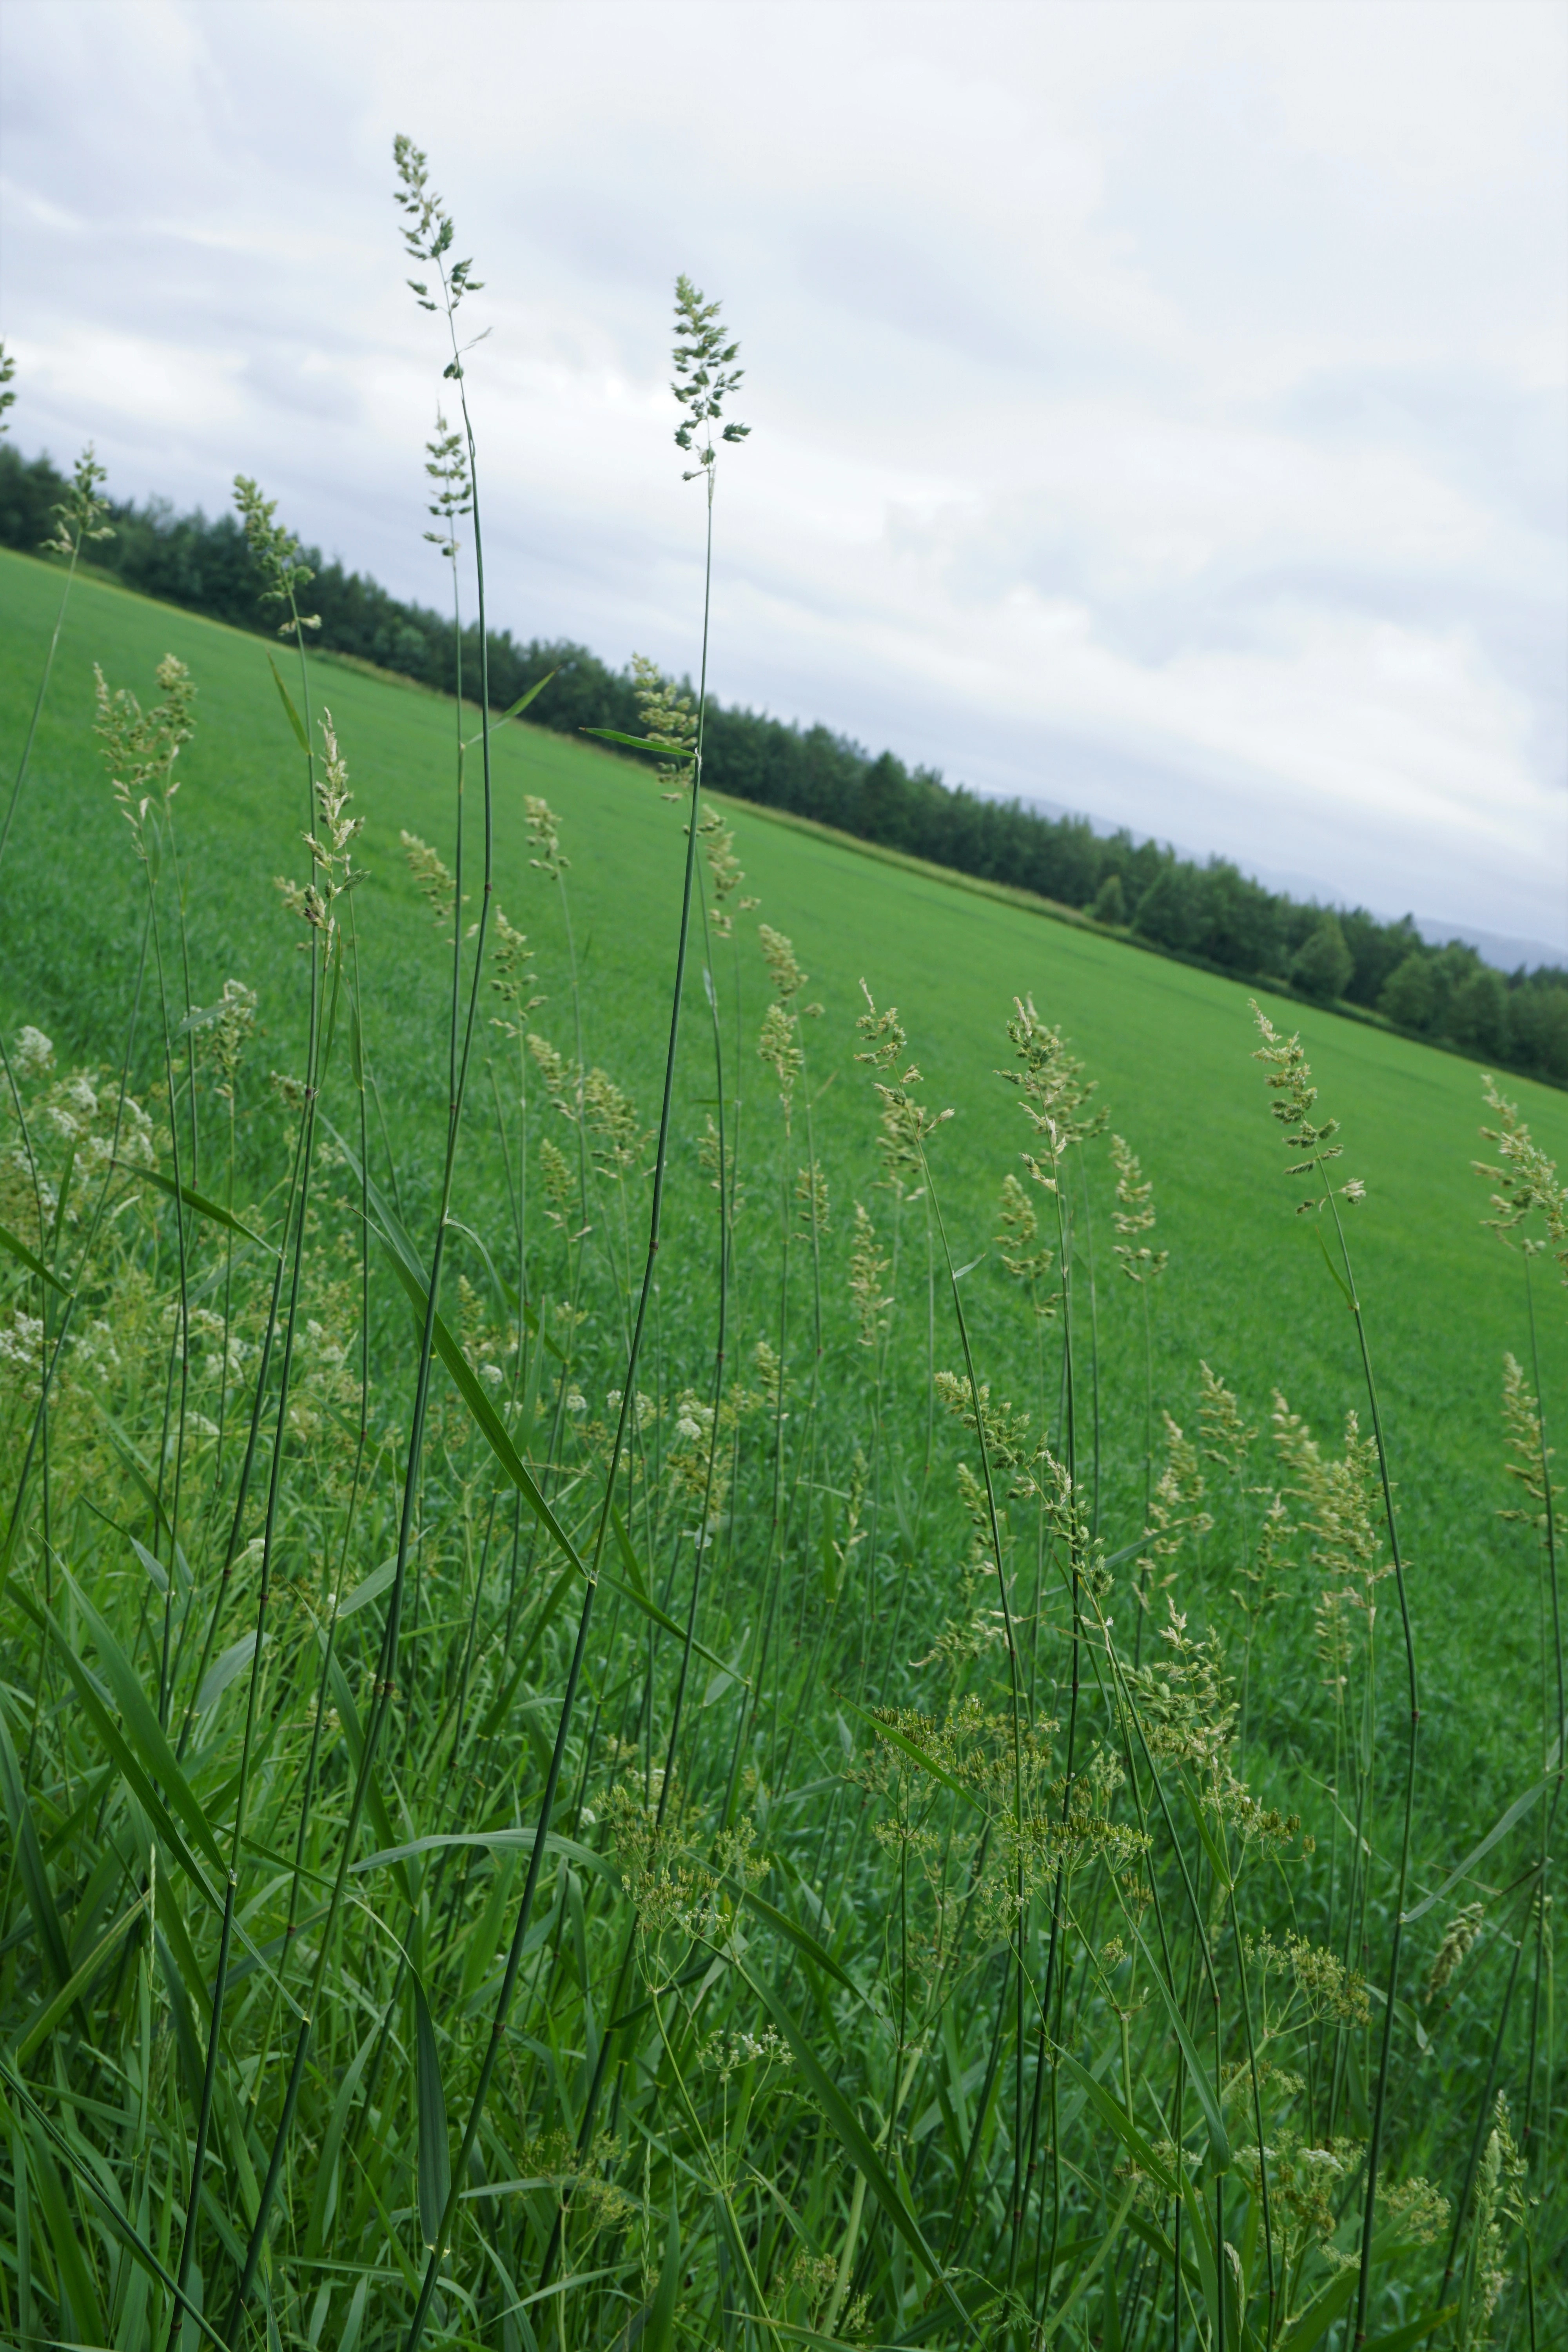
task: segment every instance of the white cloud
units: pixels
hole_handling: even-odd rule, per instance
[[[476,362],[496,611],[514,627],[687,664],[693,649],[698,513],[674,459],[665,362],[669,282],[679,267],[724,295],[751,372],[742,410],[756,430],[721,489],[719,690],[844,729],[987,789],[1029,793],[1384,907],[1568,942],[1568,793],[1563,790],[1565,144],[1559,99],[1568,37],[1556,6],[1393,0],[1089,0],[1069,5],[180,5],[178,0],[14,0],[4,19],[5,327],[21,362],[18,438],[61,451],[93,433],[121,487],[218,504],[236,469],[258,474],[305,532],[407,593],[439,593],[419,535],[423,455],[442,353],[403,289],[387,155],[395,128],[419,137],[488,283],[473,311],[494,333]]]

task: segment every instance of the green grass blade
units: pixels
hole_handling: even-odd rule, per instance
[[[1103,2123],[1121,2139],[1140,2167],[1169,2195],[1175,2187],[1174,2176],[1110,2092],[1066,2050],[1057,2051],[1058,2062],[1082,2092]]]
[[[53,2031],[77,1999],[86,1991],[103,1962],[147,1905],[147,1895],[142,1894],[103,1936],[68,1981],[35,2016],[9,2055],[14,2065],[24,2065]]]
[[[85,1714],[160,1838],[211,1906],[221,1913],[222,1904],[167,1805],[110,1712],[100,1686],[74,1650],[52,1614],[21,1591],[14,1596],[36,1622],[49,1629]]]
[[[1531,1808],[1555,1777],[1554,1770],[1525,1791],[1510,1806],[1439,1887],[1404,1915],[1404,1925],[1413,1924],[1446,1896]],[[1551,1759],[1555,1766],[1555,1752]]]
[[[310,756],[310,742],[304,725],[283,681],[273,656],[268,652],[268,667],[289,724],[300,749]]]
[[[649,2352],[666,2352],[673,2337],[680,2271],[680,2237],[677,2195],[672,2183],[668,2221],[659,2277],[640,2341]]]
[[[431,1833],[371,1854],[352,1865],[353,1874],[362,1874],[377,1867],[390,1866],[431,1851],[479,1847],[503,1851],[521,1848],[531,1852],[537,1832],[527,1827],[507,1827],[486,1832]],[[571,1839],[551,1832],[545,1841],[545,1853],[555,1853],[591,1870],[618,1890],[621,1885],[621,1875],[606,1857]]]
[[[871,1727],[877,1735],[899,1749],[921,1769],[984,1815],[985,1810],[974,1791],[918,1743],[897,1727],[887,1723],[854,1701],[846,1698],[842,1703]]]
[[[450,2191],[450,2156],[447,2120],[435,2030],[423,1984],[418,1972],[410,1969],[416,2019],[416,2057],[417,2124],[417,2190],[421,2231],[426,2247],[437,2248]]]
[[[808,1930],[748,1887],[742,1890],[744,1905],[758,1917],[790,1942],[810,1962],[853,1994],[858,2002],[865,2003],[866,1995],[847,1971]]]
[[[114,1161],[115,1169],[153,1184],[172,1198],[177,1198],[203,1216],[256,1244],[274,1258],[281,1255],[273,1244],[228,1210],[184,1182],[179,1182],[157,1171],[125,1162]]]
[[[68,1299],[74,1298],[75,1294],[48,1266],[4,1224],[0,1224],[0,1245],[21,1262],[33,1274]]]
[[[1461,2307],[1458,2304],[1446,2306],[1424,2319],[1415,2319],[1371,2338],[1361,2348],[1361,2352],[1405,2352],[1456,2318]]]
[[[68,1570],[62,1570],[105,1670],[127,1734],[153,1783],[161,1789],[221,1879],[227,1866],[206,1814],[191,1789],[134,1670],[110,1629]]]
[[[8,2094],[25,2113],[40,2140],[47,2139],[56,2147],[83,2189],[95,2200],[109,2223],[134,2259],[173,2295],[177,2284],[118,2206],[110,2200],[95,2174],[81,2162],[64,2134],[36,2101],[24,2079],[14,2073],[7,2061],[0,2059],[0,2076],[4,2077]],[[191,2311],[189,2316],[205,2337],[223,2352],[227,2352],[217,2332],[198,2312]]]
[[[68,1942],[55,1901],[9,1728],[5,1696],[0,1692],[0,1783],[27,1901],[40,1945],[60,1987],[72,1978]]]

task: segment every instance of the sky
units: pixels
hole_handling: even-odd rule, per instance
[[[302,537],[421,602],[442,601],[442,565],[426,541],[424,457],[447,352],[409,292],[391,194],[394,132],[422,144],[483,289],[462,311],[482,473],[490,613],[520,636],[574,637],[617,664],[637,649],[678,673],[695,667],[700,612],[701,500],[673,445],[669,298],[678,270],[722,300],[748,373],[735,409],[752,436],[721,461],[711,681],[721,697],[834,729],[977,788],[1079,811],[1327,898],[1568,950],[1568,8],[1532,0],[1055,0],[929,6],[891,0],[8,0],[0,18],[0,328],[18,362],[14,439],[65,461],[91,437],[116,493],[221,509],[237,470],[257,476]]]

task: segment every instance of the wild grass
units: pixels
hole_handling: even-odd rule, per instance
[[[1364,1030],[1260,1040],[1237,991],[1017,917],[706,803],[700,760],[709,612],[692,613],[693,698],[645,669],[642,770],[312,659],[296,547],[258,489],[240,488],[284,625],[279,655],[79,583],[106,681],[96,717],[68,635],[44,697],[10,664],[0,687],[40,706],[7,860],[0,1362],[0,1762],[7,1829],[0,1930],[0,2329],[26,2345],[1114,2345],[1551,2344],[1567,2319],[1552,1919],[1564,1687],[1551,1425],[1563,1388],[1563,1208],[1548,1099],[1471,1101],[1463,1067]],[[478,291],[416,150],[402,144],[399,184],[452,405],[431,444],[432,515],[461,628],[482,517],[458,309]],[[718,421],[736,362],[715,307],[679,286],[681,442],[722,559]],[[11,606],[47,646],[37,572],[5,565]]]

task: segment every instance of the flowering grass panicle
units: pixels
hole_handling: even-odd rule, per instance
[[[1503,1097],[1489,1076],[1482,1075],[1485,1100],[1498,1119],[1496,1127],[1482,1125],[1480,1135],[1498,1149],[1500,1162],[1472,1161],[1477,1173],[1495,1186],[1491,1204],[1495,1213],[1484,1221],[1505,1243],[1533,1214],[1539,1213],[1545,1232],[1541,1238],[1521,1234],[1521,1244],[1527,1251],[1547,1247],[1563,1269],[1563,1282],[1568,1283],[1568,1186],[1560,1181],[1556,1165],[1534,1140],[1528,1124],[1521,1118],[1517,1105]]]
[[[1137,1238],[1152,1231],[1156,1223],[1152,1181],[1143,1176],[1138,1157],[1121,1136],[1113,1133],[1110,1139],[1111,1158],[1116,1171],[1115,1201],[1111,1222],[1120,1238],[1114,1251],[1123,1273],[1137,1283],[1156,1280],[1168,1265],[1168,1253]]]
[[[259,598],[263,604],[287,607],[287,616],[279,625],[279,635],[300,640],[301,631],[321,629],[320,615],[300,614],[298,599],[315,576],[304,558],[298,537],[275,520],[279,500],[265,499],[257,481],[241,474],[234,478],[234,499],[240,515],[251,557],[260,574]]]
[[[725,340],[720,302],[708,302],[684,273],[677,278],[675,309],[676,338],[673,359],[676,380],[670,388],[684,415],[675,433],[676,446],[697,458],[697,467],[684,475],[683,479],[707,478],[711,488],[716,458],[712,428],[721,416],[724,404],[743,382],[743,371],[735,365],[740,344]],[[722,425],[720,438],[732,446],[745,440],[752,428],[733,420]]]

